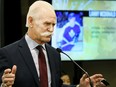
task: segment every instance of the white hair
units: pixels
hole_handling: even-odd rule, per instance
[[[43,0],[39,1],[35,1],[29,8],[29,10],[27,14],[26,21],[26,27],[29,27],[28,20],[28,19],[30,16],[34,18],[38,17],[35,15],[40,15],[38,13],[40,12],[41,14],[40,10],[41,12],[43,8],[44,9],[49,8],[53,10],[53,8],[51,4],[45,1],[41,1]]]

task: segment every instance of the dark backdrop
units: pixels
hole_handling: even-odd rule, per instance
[[[4,45],[10,44],[11,43],[19,39],[19,37],[20,39],[22,35],[21,28],[21,13],[20,4],[20,0],[4,0]]]

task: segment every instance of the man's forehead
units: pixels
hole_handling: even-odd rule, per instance
[[[56,18],[48,18],[46,17],[44,21],[43,19],[44,22],[51,23],[56,23]]]

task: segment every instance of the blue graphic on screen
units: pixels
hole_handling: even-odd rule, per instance
[[[64,51],[69,51],[82,50],[82,39],[83,41],[82,34],[82,18],[83,14],[82,12],[72,11],[56,11],[57,19],[57,24],[55,30],[57,34],[56,36],[59,36],[56,41],[56,43],[57,47],[63,50]]]

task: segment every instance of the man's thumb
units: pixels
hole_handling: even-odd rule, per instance
[[[83,81],[85,81],[86,77],[87,79],[87,74],[83,74],[83,75],[80,80]]]
[[[13,65],[11,73],[14,74],[15,74],[17,70],[17,66],[15,65]]]

